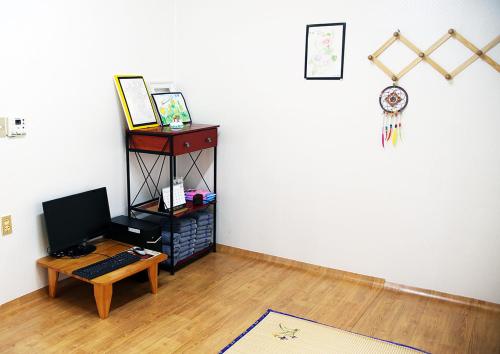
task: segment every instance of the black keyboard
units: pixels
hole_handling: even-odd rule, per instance
[[[123,267],[141,260],[141,257],[135,255],[128,252],[121,252],[109,258],[78,269],[73,271],[73,274],[86,279],[92,279],[108,273]]]

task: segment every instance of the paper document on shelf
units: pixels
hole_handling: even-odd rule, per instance
[[[122,88],[134,125],[144,124],[154,122],[156,121],[156,119],[149,96],[142,78],[120,78],[120,84]]]
[[[176,207],[183,204],[186,204],[186,201],[184,191],[184,187],[183,183],[177,183],[173,185],[173,201],[174,207]],[[165,205],[166,209],[170,209],[170,189],[171,188],[167,187],[162,190],[163,194],[163,198]]]

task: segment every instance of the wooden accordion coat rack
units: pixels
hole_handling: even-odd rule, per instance
[[[428,63],[446,79],[450,80],[454,78],[471,64],[479,58],[494,68],[498,72],[500,72],[500,65],[491,58],[486,53],[500,43],[500,35],[496,37],[484,47],[480,49],[478,48],[452,28],[447,33],[439,39],[425,51],[421,50],[398,31],[377,50],[373,54],[368,56],[368,59],[372,61],[375,65],[390,77],[393,82],[396,82],[409,72],[418,64],[424,60]],[[453,38],[457,40],[473,52],[472,56],[460,65],[450,72],[447,71],[429,56],[450,38]],[[418,56],[397,74],[396,74],[381,62],[378,57],[397,40],[404,44]]]

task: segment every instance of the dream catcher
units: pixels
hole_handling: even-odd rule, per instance
[[[392,142],[393,146],[396,146],[398,139],[402,141],[402,112],[406,107],[408,103],[408,96],[405,90],[401,87],[395,85],[385,88],[381,93],[379,99],[380,106],[383,110],[382,141],[382,147]]]

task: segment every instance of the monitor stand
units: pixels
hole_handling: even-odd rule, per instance
[[[95,251],[97,247],[91,244],[83,243],[78,245],[70,247],[62,251],[51,254],[51,256],[60,258],[61,257],[68,256],[66,257],[76,258],[84,256],[89,254]]]

